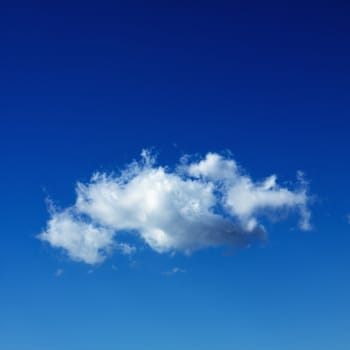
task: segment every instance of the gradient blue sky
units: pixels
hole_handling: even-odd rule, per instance
[[[349,236],[350,190],[349,142],[350,7],[345,1],[307,2],[211,2],[135,2],[19,2],[1,4],[0,107],[1,196],[0,293],[0,348],[5,350],[90,350],[135,349],[348,350],[350,346],[350,322]],[[232,252],[225,249],[207,249],[191,255],[160,255],[147,248],[131,257],[113,255],[103,264],[94,267],[74,262],[34,237],[44,229],[49,216],[45,202],[47,194],[64,208],[74,203],[76,181],[88,181],[93,172],[115,170],[137,157],[144,147],[152,147],[158,152],[160,163],[173,165],[182,154],[229,150],[256,180],[276,173],[282,181],[294,181],[296,170],[304,170],[315,199],[311,207],[313,231],[300,232],[294,219],[268,224],[269,242]],[[175,267],[187,270],[170,275],[165,273]]]

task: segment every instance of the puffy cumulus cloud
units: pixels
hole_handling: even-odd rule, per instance
[[[237,164],[232,158],[209,152],[203,159],[194,162],[188,155],[182,158],[179,165],[173,170],[158,165],[150,152],[142,151],[140,161],[134,161],[118,174],[95,173],[88,184],[78,183],[76,189],[77,199],[73,206],[60,211],[52,210],[46,229],[38,236],[41,240],[49,242],[53,247],[63,248],[72,259],[92,264],[101,262],[113,251],[118,251],[124,254],[132,254],[137,249],[118,239],[126,234],[139,236],[150,248],[159,253],[179,251],[189,254],[198,249],[227,245],[243,246],[254,240],[264,238],[266,232],[260,221],[263,216],[279,215],[281,211],[297,210],[300,215],[300,229],[309,229],[310,214],[307,207],[308,202],[307,185],[300,174],[294,189],[278,186],[276,175],[272,175],[259,182],[254,182]]]
[[[89,264],[94,264],[103,261],[108,252],[110,252],[113,246],[114,241],[113,240],[114,232],[109,228],[99,226],[93,223],[86,222],[83,218],[79,217],[74,207],[72,207],[60,212],[55,212],[51,213],[51,217],[47,224],[46,231],[40,234],[39,237],[41,240],[48,241],[53,247],[64,248],[71,259],[78,261],[83,261]]]

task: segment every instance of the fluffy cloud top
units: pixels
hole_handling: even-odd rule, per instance
[[[189,254],[195,250],[211,247],[226,245],[243,246],[253,240],[265,237],[265,229],[259,221],[261,217],[267,214],[276,216],[280,211],[297,210],[300,214],[300,229],[309,229],[310,214],[307,208],[308,198],[306,185],[300,176],[294,189],[278,186],[276,174],[260,182],[255,182],[243,172],[234,160],[216,153],[208,153],[204,159],[193,161],[188,156],[182,158],[179,165],[172,171],[156,164],[154,157],[147,151],[143,151],[139,162],[133,161],[119,175],[96,173],[87,184],[78,183],[76,189],[77,197],[75,205],[60,211],[52,210],[46,229],[38,237],[55,247],[64,249],[72,259],[90,264],[100,263],[113,251],[117,250],[125,254],[132,254],[136,249],[118,238],[127,234],[139,236],[150,248],[159,253],[179,251]]]

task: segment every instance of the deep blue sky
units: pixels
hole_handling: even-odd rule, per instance
[[[154,2],[14,2],[1,4],[0,107],[1,196],[0,293],[0,348],[8,350],[214,349],[267,350],[291,349],[348,350],[350,345],[349,319],[350,311],[349,246],[350,180],[349,151],[350,6],[344,1],[305,3],[279,1],[275,3],[229,2]],[[268,244],[227,254],[224,249],[196,252],[192,257],[159,255],[147,250],[137,254],[131,262],[124,256],[114,256],[91,271],[89,266],[73,262],[34,238],[44,227],[48,216],[45,199],[48,194],[63,207],[72,204],[75,198],[74,187],[77,180],[87,181],[95,170],[112,171],[139,155],[141,148],[155,147],[161,163],[172,164],[184,153],[231,150],[235,158],[257,179],[276,173],[282,181],[293,180],[299,168],[306,173],[314,199],[312,214],[313,232],[301,232],[289,222],[270,225]],[[163,273],[177,265],[188,272],[168,276]],[[54,276],[58,269],[65,270],[61,277]]]

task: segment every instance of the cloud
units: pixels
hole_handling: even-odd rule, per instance
[[[141,238],[150,248],[159,253],[174,252],[178,251],[189,254],[196,250],[210,247],[227,246],[244,246],[255,240],[264,238],[266,234],[261,219],[271,217],[278,218],[281,211],[288,213],[291,209],[300,213],[300,229],[310,229],[310,213],[307,206],[309,199],[307,192],[307,184],[299,173],[296,185],[292,189],[278,185],[276,175],[272,175],[261,181],[255,182],[243,171],[231,157],[225,157],[216,153],[208,153],[203,159],[194,160],[189,156],[184,156],[174,170],[156,164],[156,159],[149,151],[143,150],[140,161],[134,161],[117,174],[95,173],[87,184],[78,182],[76,188],[76,201],[73,206],[59,211],[51,207],[51,215],[46,228],[38,237],[55,247],[64,249],[71,259],[91,264],[100,263],[115,250],[127,255],[135,253],[136,248],[119,239],[127,234]]]
[[[115,243],[115,246],[117,250],[119,250],[122,254],[127,255],[131,255],[135,253],[137,249],[133,246],[127,243],[123,242],[119,243]]]
[[[61,212],[55,212],[51,214],[51,218],[48,222],[46,231],[40,234],[39,237],[41,240],[49,242],[53,247],[64,248],[71,259],[78,261],[83,261],[89,264],[95,264],[103,261],[108,252],[112,250],[114,233],[110,228],[99,226],[94,223],[85,222],[79,215],[73,206]]]

